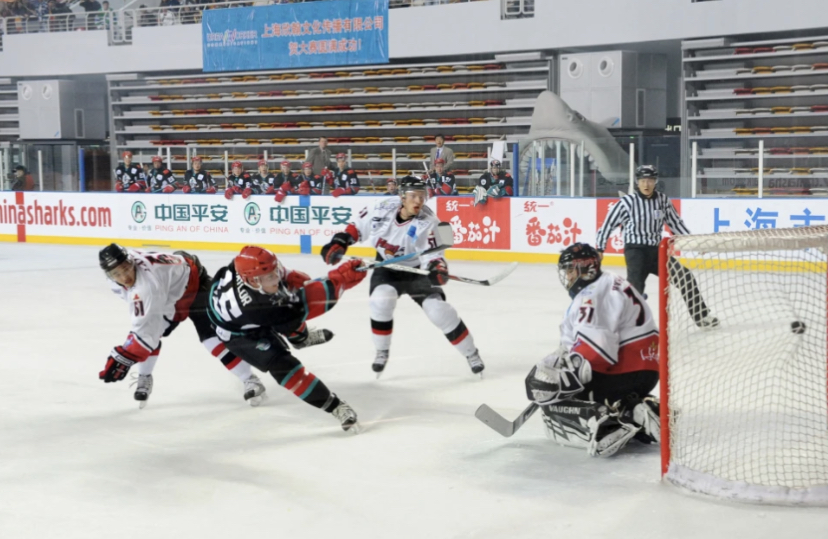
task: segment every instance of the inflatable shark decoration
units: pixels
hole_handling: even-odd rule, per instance
[[[526,138],[519,142],[519,153],[521,157],[521,170],[527,169],[530,156],[524,154],[524,150],[529,148],[535,140],[555,139],[568,141],[579,145],[583,142],[585,151],[597,172],[606,179],[616,184],[629,184],[629,156],[605,127],[589,120],[571,108],[557,95],[549,91],[544,91],[538,96],[532,117],[530,130]]]

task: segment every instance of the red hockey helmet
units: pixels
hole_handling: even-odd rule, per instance
[[[161,162],[163,162],[163,158],[161,156],[157,155],[156,155],[152,157],[152,163]]]
[[[445,160],[441,158],[437,158],[434,163],[435,165],[435,166],[439,164],[439,165],[443,165],[445,164]]]
[[[127,157],[133,157],[133,155],[131,151],[123,151],[122,154],[122,158]]]
[[[268,164],[267,160],[263,159],[260,159],[257,164],[259,167],[263,166],[267,166]]]
[[[231,165],[231,169],[234,168],[238,168],[242,170],[244,169],[243,165],[241,161],[234,161]]]
[[[338,153],[336,156],[336,158],[337,160],[342,159],[347,159],[347,155],[344,153]]]
[[[192,158],[192,162],[194,163],[197,162],[201,163],[202,161],[202,157],[200,156],[195,156]]]
[[[280,288],[279,268],[280,264],[275,254],[258,246],[245,246],[235,258],[234,263],[236,271],[246,285],[259,292],[271,294],[276,293]]]
[[[302,166],[303,169],[308,168],[313,168],[313,166],[311,162],[305,161]]]

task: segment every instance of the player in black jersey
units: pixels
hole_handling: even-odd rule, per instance
[[[514,195],[514,184],[512,176],[508,172],[502,171],[501,162],[494,158],[491,162],[491,171],[483,174],[478,180],[478,184],[474,191],[474,205],[487,203],[488,197],[497,198]]]
[[[148,192],[159,193],[171,193],[175,191],[177,186],[174,174],[167,168],[163,166],[163,160],[161,156],[157,155],[152,158],[153,168],[149,171],[148,178],[149,183]]]
[[[232,171],[231,175],[227,178],[227,188],[224,195],[227,200],[232,200],[234,194],[241,194],[243,199],[247,199],[253,194],[261,194],[260,186],[253,175],[244,171],[243,163],[240,161],[234,161],[231,167]]]
[[[336,157],[337,168],[333,172],[332,190],[331,193],[335,198],[342,195],[356,195],[360,190],[359,180],[355,170],[347,166],[347,156],[343,153],[339,153]]]
[[[456,182],[455,176],[449,172],[444,172],[445,161],[441,158],[437,158],[434,163],[435,170],[428,176],[426,180],[429,190],[429,196],[435,196],[446,195],[453,196],[457,195]]]
[[[258,172],[253,175],[253,182],[257,185],[259,190],[257,194],[265,193],[272,194],[276,191],[273,186],[276,180],[276,176],[269,172],[267,160],[262,159],[257,162]]]
[[[202,159],[199,155],[192,158],[192,169],[186,171],[184,178],[185,184],[182,190],[185,193],[203,193],[212,194],[217,193],[216,184],[209,172],[201,170]]]
[[[291,353],[283,336],[296,348],[327,342],[334,335],[326,330],[308,331],[305,321],[322,315],[334,306],[344,291],[355,286],[365,278],[366,272],[356,271],[362,261],[354,260],[344,263],[328,273],[327,277],[318,281],[310,281],[310,277],[304,273],[285,269],[273,253],[257,246],[246,246],[233,262],[216,273],[211,293],[209,315],[217,329],[217,335],[225,342],[228,349],[258,369],[270,373],[278,383],[309,404],[332,414],[340,421],[343,430],[349,431],[356,425],[357,417],[353,409],[328,389],[324,383],[307,370]]]
[[[293,188],[294,176],[290,169],[290,161],[282,161],[280,165],[280,171],[266,189],[266,194],[275,194],[275,200],[281,203],[288,194],[293,193]]]
[[[141,166],[132,163],[133,154],[129,151],[124,151],[122,155],[123,159],[123,163],[118,165],[115,171],[116,178],[115,189],[120,192],[131,192],[146,191],[147,187],[145,174]]]

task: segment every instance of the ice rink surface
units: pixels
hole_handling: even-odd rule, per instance
[[[558,345],[558,325],[569,300],[552,266],[525,264],[493,289],[451,282],[445,292],[473,334],[487,366],[481,381],[411,300],[402,297],[397,309],[391,358],[382,379],[377,381],[370,367],[374,353],[370,338],[367,280],[344,295],[343,302],[313,324],[336,332],[333,342],[296,353],[310,370],[356,409],[364,431],[356,437],[343,433],[335,419],[305,404],[263,375],[270,399],[257,409],[244,404],[241,384],[205,351],[188,321],[166,339],[154,374],[155,387],[147,408],[139,410],[127,381],[106,385],[96,377],[113,345],[122,343],[129,329],[127,306],[109,291],[94,248],[0,243],[0,539],[37,538],[220,538],[243,537],[399,539],[488,538],[733,538],[826,537],[828,510],[737,505],[692,497],[660,482],[658,447],[633,443],[611,459],[591,459],[583,451],[558,447],[544,437],[538,413],[512,438],[502,438],[473,417],[476,407],[484,402],[512,419],[527,403],[522,381],[534,363]],[[503,266],[490,263],[452,262],[452,273],[485,279]],[[317,277],[327,271],[319,257],[285,255],[282,262]],[[198,252],[211,274],[233,256],[228,252]],[[656,279],[647,281],[651,307],[656,307]]]

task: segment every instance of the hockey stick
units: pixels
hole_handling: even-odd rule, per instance
[[[489,279],[481,280],[452,275],[447,276],[451,280],[471,284],[485,286],[492,286],[496,284],[512,273],[519,264],[516,262],[511,264],[505,269]],[[418,274],[423,275],[427,275],[431,272],[427,270],[398,264],[390,264],[384,267],[392,270]]]
[[[372,175],[370,170],[366,171],[368,172],[370,183],[371,185],[372,193],[376,194],[376,189]]]
[[[513,421],[508,420],[499,414],[487,405],[483,404],[476,410],[475,417],[488,426],[500,434],[505,437],[511,437],[537,410],[539,406],[533,402]]]
[[[357,269],[357,271],[366,271],[369,269],[374,269],[386,266],[442,250],[452,247],[454,244],[453,230],[450,224],[446,222],[439,223],[434,232],[437,245],[422,252],[416,252],[406,255],[389,259],[384,261],[372,261],[368,262],[363,266]]]

